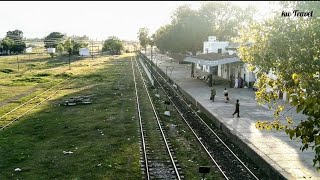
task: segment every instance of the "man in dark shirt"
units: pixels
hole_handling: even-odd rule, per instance
[[[237,117],[240,118],[239,113],[239,109],[240,103],[239,105],[239,100],[235,100],[237,101],[236,106],[235,112],[233,114],[233,118],[235,113],[236,114],[237,112]]]
[[[210,101],[211,99],[213,103],[215,98],[216,93],[216,89],[214,88],[212,88],[211,91],[211,96]]]

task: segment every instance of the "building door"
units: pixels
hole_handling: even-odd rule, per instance
[[[246,74],[244,72],[244,86],[247,81],[246,80]],[[248,81],[247,86],[249,86],[249,82]]]
[[[231,70],[230,77],[231,75],[234,79],[235,75],[235,67],[232,67]]]
[[[214,75],[218,75],[218,66],[211,66],[210,69],[210,73],[212,73]]]

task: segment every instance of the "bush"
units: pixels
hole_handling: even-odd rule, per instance
[[[69,73],[63,72],[64,73],[56,74],[55,77],[62,77],[66,78],[74,76],[71,74],[73,73]]]
[[[7,74],[12,73],[15,71],[11,69],[0,69],[0,72],[7,73]]]
[[[49,73],[40,73],[33,76],[40,77],[51,76],[51,74]]]

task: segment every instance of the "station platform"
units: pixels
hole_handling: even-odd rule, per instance
[[[179,62],[164,55],[157,54],[153,56],[153,62],[177,85],[179,90],[187,97],[202,111],[217,122],[215,122],[229,137],[241,149],[262,169],[273,179],[290,179],[300,180],[304,179],[313,180],[320,179],[320,174],[313,165],[313,160],[315,153],[310,149],[302,151],[299,149],[302,144],[299,140],[291,140],[285,132],[281,131],[269,131],[256,129],[255,124],[258,120],[271,120],[273,116],[273,111],[268,109],[267,105],[258,105],[255,99],[255,93],[252,89],[238,88],[229,88],[228,86],[214,85],[217,93],[215,97],[215,102],[209,100],[211,88],[203,81],[197,78],[191,77],[191,64],[179,64]],[[302,114],[297,114],[294,108],[287,112],[293,117],[293,121],[297,123],[302,119],[306,117]],[[240,118],[232,117],[235,107],[236,99],[239,99],[240,107]],[[227,104],[223,94],[224,88],[228,89],[230,101]],[[147,53],[147,56],[150,60],[150,56]],[[284,107],[288,109],[291,107]]]

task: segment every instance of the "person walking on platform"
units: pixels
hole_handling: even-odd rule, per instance
[[[234,81],[235,83],[234,88],[238,88],[238,78],[235,78]]]
[[[213,87],[211,90],[211,94],[210,101],[211,99],[213,103],[215,98],[216,93],[216,89]]]
[[[237,101],[235,110],[236,111],[232,114],[234,118],[234,114],[238,113],[237,114],[237,117],[240,118],[239,113],[240,113],[239,110],[240,103],[239,105],[239,100],[235,100]]]
[[[226,103],[228,103],[229,100],[228,93],[227,89],[225,87],[224,94],[224,95],[226,99]]]

